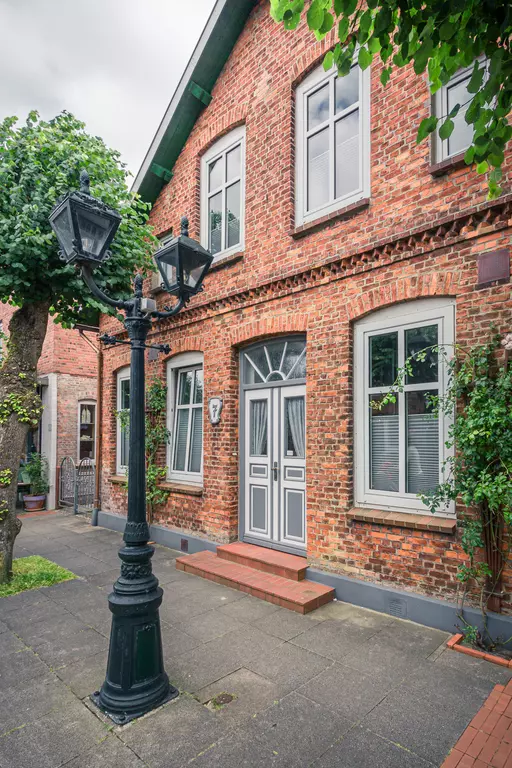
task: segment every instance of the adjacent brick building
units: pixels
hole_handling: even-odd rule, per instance
[[[461,161],[467,135],[462,115],[449,144],[416,144],[417,125],[434,108],[425,77],[416,77],[411,69],[395,71],[387,89],[379,85],[380,63],[341,80],[321,69],[323,54],[334,42],[334,35],[317,44],[305,25],[290,34],[271,20],[267,2],[219,0],[136,180],[135,188],[154,205],[150,219],[159,238],[178,233],[182,214],[189,216],[191,235],[216,254],[202,292],[175,318],[155,326],[150,341],[171,343],[171,355],[147,360],[147,375],[162,377],[169,385],[168,424],[171,436],[166,455],[169,499],[155,514],[155,522],[182,534],[216,542],[243,540],[306,556],[313,567],[442,599],[453,599],[457,566],[464,559],[453,509],[431,516],[416,495],[441,479],[446,424],[429,416],[427,393],[444,388],[444,366],[431,357],[394,408],[373,412],[368,403],[390,384],[405,354],[430,344],[472,344],[484,340],[492,322],[504,332],[511,330],[510,262],[512,199],[509,157],[506,162],[502,197],[488,203],[485,179]],[[129,402],[129,350],[121,346],[105,352],[102,493],[102,510],[125,515],[126,503],[122,475],[126,460],[126,441],[115,414]],[[463,72],[441,95],[449,103],[465,83]],[[170,298],[148,281],[160,306]],[[122,332],[112,319],[104,318],[102,330]],[[218,424],[207,404],[222,408]]]
[[[65,329],[49,316],[46,336],[38,366],[38,385],[44,408],[39,426],[28,435],[27,452],[34,448],[44,454],[48,460],[50,488],[47,503],[49,510],[58,506],[58,470],[64,457],[69,456],[77,463],[84,458],[96,459],[97,417],[97,370],[96,333],[88,331],[81,333],[79,329]],[[4,333],[8,336],[10,319],[15,309],[7,304],[0,304],[0,322]]]

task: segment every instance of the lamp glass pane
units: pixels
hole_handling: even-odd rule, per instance
[[[165,248],[160,255],[157,251],[156,260],[162,277],[167,281],[166,286],[166,290],[171,291],[177,289],[179,276],[178,273],[178,250],[176,245],[165,252]]]
[[[209,260],[205,258],[204,254],[193,251],[187,249],[182,258],[183,284],[192,290],[200,283]]]
[[[77,208],[77,217],[82,245],[83,251],[94,256],[99,256],[110,232],[113,225],[111,219],[91,211]]]
[[[73,243],[74,235],[69,208],[66,206],[55,218],[52,223],[53,228],[56,233],[59,243],[65,254],[68,256],[73,252]]]

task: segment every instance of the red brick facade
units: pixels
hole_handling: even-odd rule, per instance
[[[260,339],[300,332],[307,338],[307,557],[311,565],[448,599],[453,598],[457,565],[464,557],[456,534],[352,521],[349,513],[354,504],[353,409],[353,322],[381,308],[429,297],[450,297],[456,300],[456,338],[460,344],[482,341],[492,321],[504,332],[512,329],[510,284],[484,288],[477,286],[477,256],[486,251],[511,247],[512,196],[509,181],[510,164],[505,170],[504,194],[498,201],[486,203],[486,181],[472,169],[456,168],[439,177],[431,174],[429,146],[414,142],[418,123],[429,114],[430,98],[426,82],[409,71],[396,72],[387,90],[380,86],[378,64],[371,71],[371,200],[299,231],[294,222],[294,88],[320,59],[332,40],[315,45],[307,29],[288,34],[270,19],[265,1],[254,9],[214,88],[212,102],[201,114],[151,214],[156,234],[178,227],[181,214],[190,216],[190,236],[200,238],[200,157],[218,137],[239,124],[246,125],[245,251],[218,263],[205,281],[205,290],[175,320],[161,322],[151,341],[170,342],[173,355],[189,350],[204,352],[205,397],[220,396],[225,401],[220,424],[212,427],[205,415],[203,489],[198,493],[171,492],[168,504],[156,514],[159,523],[221,542],[237,540],[239,505],[239,351],[242,345]],[[120,346],[105,353],[105,404],[102,506],[105,511],[126,512],[123,487],[111,479],[116,472],[116,372],[128,363],[128,350]],[[165,376],[166,359],[149,362],[147,375]],[[114,328],[113,321],[106,318],[103,330]]]

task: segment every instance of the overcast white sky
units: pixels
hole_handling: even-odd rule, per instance
[[[119,150],[132,173],[136,174],[182,73],[214,5],[213,0],[52,0],[0,0],[0,119],[13,114],[23,120],[31,109],[37,109],[45,120],[66,109],[85,122],[90,133],[102,136],[106,143]]]

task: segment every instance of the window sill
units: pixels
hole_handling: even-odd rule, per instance
[[[351,521],[405,528],[451,534],[455,534],[457,522],[455,518],[444,518],[426,515],[379,510],[358,508],[357,507],[350,510],[347,516]]]
[[[370,198],[366,197],[359,200],[302,225],[293,228],[290,232],[291,238],[300,238],[320,228],[337,220],[349,217],[369,207],[370,203]]]
[[[127,480],[127,476],[125,475],[113,475],[109,477],[109,481],[114,484],[126,484]]]
[[[464,160],[465,152],[463,152],[448,158],[440,162],[429,165],[429,171],[432,176],[437,177],[447,174],[450,171],[456,169],[469,167]]]
[[[195,496],[203,496],[203,487],[169,481],[158,483],[158,487],[173,494],[174,493]]]
[[[237,252],[229,254],[222,256],[217,260],[212,263],[209,269],[209,273],[216,270],[224,267],[241,260],[244,258],[244,251],[237,251]]]

